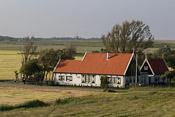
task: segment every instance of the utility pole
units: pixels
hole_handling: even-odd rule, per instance
[[[138,64],[137,57],[137,52],[136,54],[134,47],[133,49],[133,53],[135,56],[135,61],[136,65],[135,68],[136,66],[135,70],[136,68],[135,75],[135,88],[137,84],[138,75],[137,77],[137,68]]]
[[[135,81],[135,85],[136,87],[138,77],[137,72],[138,61],[137,60],[137,54],[135,54],[136,58],[135,56],[136,62],[136,74]]]

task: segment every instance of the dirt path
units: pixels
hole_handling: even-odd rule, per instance
[[[25,88],[32,88],[47,89],[52,89],[67,90],[72,90],[87,91],[102,92],[103,90],[104,89],[96,88],[91,88],[75,87],[71,87],[55,86],[40,86],[34,85],[24,84],[18,83],[14,83],[0,82],[0,86],[10,87]],[[165,93],[175,93],[175,91],[160,91],[154,90],[156,91],[152,90],[126,90],[126,92],[142,93],[146,92],[150,92]],[[122,90],[117,90],[117,92],[122,92]]]
[[[0,86],[10,87],[25,88],[33,88],[48,89],[52,89],[67,90],[76,90],[85,91],[89,91],[102,92],[103,90],[104,89],[94,88],[86,88],[74,87],[76,88],[72,87],[68,87],[54,86],[40,86],[34,85],[24,84],[14,83],[0,82]]]

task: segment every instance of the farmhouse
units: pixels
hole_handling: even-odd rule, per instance
[[[55,85],[64,85],[83,86],[91,86],[100,87],[101,85],[101,80],[100,80],[102,76],[107,76],[108,84],[109,87],[125,87],[125,85],[135,83],[136,65],[135,58],[134,54],[126,54],[100,53],[85,53],[85,54],[82,60],[59,60],[59,61],[54,70],[54,81]],[[137,70],[138,75],[140,75],[140,72],[138,68]]]
[[[149,60],[146,58],[143,63],[140,69],[141,73],[142,73],[142,77],[147,76],[148,76],[147,81],[146,79],[146,84],[158,83],[162,83],[164,82],[161,78],[161,75],[165,73],[167,71],[169,71],[166,63],[164,59],[153,59]],[[168,82],[167,78],[165,82],[168,83],[166,82]]]

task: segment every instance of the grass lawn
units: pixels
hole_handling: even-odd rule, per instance
[[[175,93],[170,92],[172,93],[154,91],[144,92],[138,92],[128,91],[112,93],[106,92],[95,92],[73,91],[67,91],[53,90],[39,89],[41,90],[33,89],[6,89],[8,90],[3,90],[3,94],[6,94],[6,96],[0,96],[5,98],[9,96],[11,96],[8,101],[15,102],[12,100],[17,100],[17,102],[22,102],[18,100],[20,100],[26,97],[34,99],[40,99],[47,102],[52,102],[51,106],[26,109],[22,108],[9,111],[0,112],[0,116],[83,116],[81,117],[88,116],[140,116],[154,116],[152,117],[158,116],[156,117],[163,116],[174,116],[175,106]],[[81,97],[78,101],[74,101],[74,100],[66,102],[64,104],[58,105],[60,104],[55,104],[54,100],[58,98],[66,98],[71,96],[77,96]],[[21,95],[21,90],[25,90],[26,92],[22,94]],[[13,90],[13,93],[10,91]],[[29,100],[31,99],[27,99],[25,100]],[[19,97],[19,99],[16,98]]]

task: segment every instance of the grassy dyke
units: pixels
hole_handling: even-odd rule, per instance
[[[175,93],[161,93],[154,91],[152,92],[141,92],[137,93],[133,92],[109,93],[110,92],[106,93],[107,92],[98,95],[92,96],[87,96],[76,98],[72,98],[58,99],[54,102],[49,105],[44,107],[30,108],[24,108],[26,109],[21,108],[15,109],[11,111],[5,111],[0,113],[0,116],[78,116],[82,117],[87,116],[174,116],[175,106],[175,98],[174,100]]]
[[[56,100],[57,101],[51,103],[51,104],[43,102],[44,101],[36,100],[28,101],[22,104],[14,105],[0,105],[0,111],[7,111],[16,109],[25,108],[25,109],[32,108],[43,107],[55,105],[59,105],[74,104],[83,104],[94,103],[98,100],[92,97],[70,97],[68,98],[60,99],[60,98]]]

